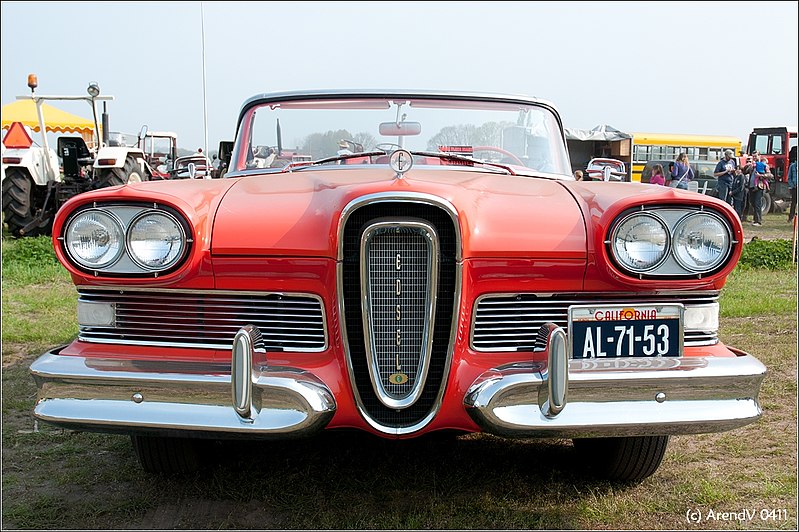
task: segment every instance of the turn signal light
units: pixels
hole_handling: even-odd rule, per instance
[[[2,159],[2,163],[5,164],[18,164],[22,161],[20,157],[3,157]]]
[[[109,159],[98,159],[97,164],[101,166],[107,166],[112,165],[112,166],[116,164],[116,159],[112,158],[107,158]]]

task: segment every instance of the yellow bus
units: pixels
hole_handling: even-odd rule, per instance
[[[631,168],[632,168],[631,181],[636,182],[641,182],[641,174],[647,161],[652,160],[675,160],[680,153],[685,152],[690,160],[698,160],[716,161],[721,159],[725,149],[732,149],[736,156],[742,155],[742,142],[740,138],[728,136],[692,135],[649,133],[632,133]]]

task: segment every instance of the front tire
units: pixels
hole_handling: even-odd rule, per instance
[[[23,234],[22,230],[33,221],[36,215],[36,186],[25,169],[17,167],[8,167],[6,171],[6,177],[2,183],[2,205],[4,220],[8,227],[10,233],[15,237],[35,236],[49,234],[51,226],[51,216],[45,216],[39,224]]]
[[[637,437],[600,438],[574,439],[573,443],[577,451],[581,453],[588,464],[598,475],[608,480],[621,481],[639,481],[653,474],[659,466],[666,452],[669,436],[639,436]]]
[[[148,472],[162,474],[187,473],[200,469],[200,443],[195,439],[134,435],[131,435],[132,443],[141,467]]]
[[[101,188],[145,181],[149,180],[149,176],[143,172],[137,160],[133,156],[128,156],[122,168],[102,168],[97,170],[96,188]]]

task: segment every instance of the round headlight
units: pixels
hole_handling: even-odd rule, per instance
[[[630,215],[615,228],[611,240],[612,249],[615,258],[623,267],[636,272],[642,272],[650,270],[659,265],[666,257],[669,244],[669,235],[664,223],[658,218],[650,214],[644,213]]]
[[[152,211],[147,211],[135,218],[129,226],[127,238],[129,252],[132,259],[142,267],[152,270],[161,270],[166,269],[173,265],[181,256],[186,244],[185,234],[183,228],[176,218],[168,213]]]
[[[111,213],[96,209],[90,209],[80,213],[69,222],[65,231],[65,244],[68,255],[81,266],[93,269],[101,269],[110,265],[118,259],[123,250],[124,237],[120,222]]]
[[[703,272],[713,270],[726,259],[730,251],[731,241],[729,229],[719,217],[703,212],[689,215],[679,221],[675,227],[673,235],[673,253],[678,263],[688,270],[695,272]]]

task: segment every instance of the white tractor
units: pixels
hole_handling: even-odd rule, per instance
[[[99,188],[149,180],[152,174],[145,161],[142,149],[138,147],[114,147],[106,145],[100,137],[100,129],[97,117],[97,101],[113,100],[113,96],[100,96],[98,84],[92,82],[87,89],[88,96],[42,96],[34,93],[38,84],[35,74],[27,76],[32,95],[16,97],[18,99],[32,99],[36,105],[42,145],[7,146],[3,154],[2,203],[4,220],[11,234],[16,237],[50,234],[54,215],[60,206],[70,198],[80,193]],[[62,136],[57,139],[57,152],[49,147],[42,107],[43,102],[54,100],[82,100],[89,103],[93,110],[95,140],[91,149],[81,136]],[[103,127],[107,129],[105,113]]]

